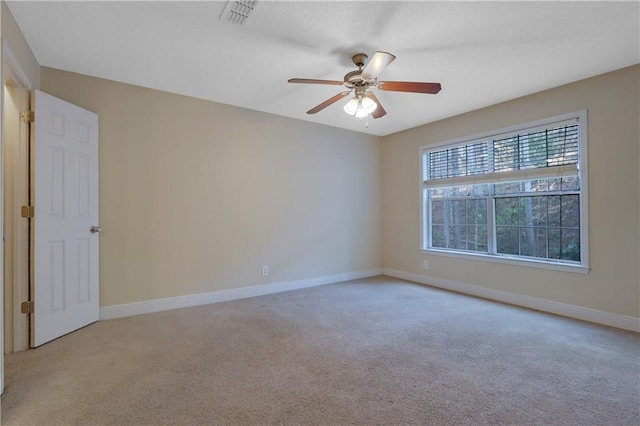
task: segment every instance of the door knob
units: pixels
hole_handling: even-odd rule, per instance
[[[100,233],[102,231],[101,227],[97,226],[91,226],[90,228],[90,232],[93,233]]]

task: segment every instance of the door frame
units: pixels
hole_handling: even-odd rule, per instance
[[[29,281],[23,283],[13,280],[13,299],[12,303],[13,311],[13,352],[29,349],[29,316],[20,312],[20,305],[22,301],[29,300]],[[11,85],[20,88],[24,88],[31,91],[34,87],[19,65],[15,57],[4,40],[2,46],[2,85]],[[27,275],[31,275],[31,268],[28,257],[24,259],[19,248],[18,241],[22,238],[22,244],[30,244],[29,230],[26,235],[14,235],[12,247],[7,246],[3,248],[13,252],[13,267],[18,268],[26,264],[27,270]],[[26,155],[23,162],[19,162],[20,156],[16,151],[15,162],[15,176],[28,176],[30,158]],[[25,220],[18,215],[14,215],[11,225],[14,230],[18,221]],[[4,191],[3,172],[0,176],[2,200],[2,207],[4,204]],[[4,122],[4,86],[3,86],[2,95],[2,119]],[[4,344],[4,337],[5,325],[0,329],[2,346]],[[30,138],[26,134],[26,144],[30,144]],[[0,255],[4,263],[4,252],[0,250]],[[4,264],[3,265],[3,294],[4,292]],[[0,146],[4,153],[4,140]],[[4,303],[1,307],[4,311]],[[2,221],[4,227],[4,217]],[[0,214],[4,215],[2,210]]]

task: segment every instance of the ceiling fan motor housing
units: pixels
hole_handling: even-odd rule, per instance
[[[366,87],[374,83],[374,80],[368,80],[362,77],[362,67],[366,64],[369,56],[363,53],[359,53],[352,56],[352,61],[359,69],[348,73],[344,76],[344,80],[345,86],[349,88]]]
[[[363,87],[368,85],[369,81],[365,79],[361,76],[362,70],[355,70],[357,71],[352,71],[348,73],[344,76],[344,81],[345,85],[349,88],[358,87]]]
[[[368,55],[363,53],[358,53],[352,56],[352,60],[355,65],[359,67],[363,67],[366,63],[368,59]]]

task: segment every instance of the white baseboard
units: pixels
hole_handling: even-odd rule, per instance
[[[629,316],[614,314],[602,311],[547,300],[483,287],[469,284],[456,282],[423,275],[385,268],[382,274],[426,285],[493,300],[546,312],[622,329],[640,332],[640,318]]]
[[[382,269],[371,269],[328,276],[260,285],[189,295],[118,305],[100,307],[100,320],[106,320],[181,308],[216,303],[277,293],[357,279],[381,275]]]
[[[260,285],[161,299],[118,305],[108,306],[100,308],[100,320],[106,320],[193,306],[216,303],[271,294],[381,275],[381,274],[426,285],[546,312],[632,331],[640,332],[640,318],[609,313],[601,311],[493,289],[470,284],[462,283],[423,275],[385,268],[386,269],[373,269],[328,276]]]

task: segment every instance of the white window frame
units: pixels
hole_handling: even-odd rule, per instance
[[[589,250],[588,189],[587,110],[574,112],[473,135],[426,145],[420,147],[418,156],[420,173],[419,180],[420,223],[419,251],[424,254],[513,265],[585,274],[589,274]],[[429,248],[430,231],[428,232],[430,223],[427,192],[424,183],[423,157],[425,153],[444,148],[452,148],[456,146],[465,145],[481,139],[488,139],[506,134],[533,130],[540,127],[545,127],[568,120],[577,120],[579,124],[579,142],[578,175],[580,182],[580,235],[581,263],[571,264],[548,259],[479,253],[447,249]],[[488,245],[495,245],[495,239],[492,234],[496,231],[493,225],[493,232],[488,232]],[[488,210],[487,214],[493,221],[493,202],[487,204]]]

